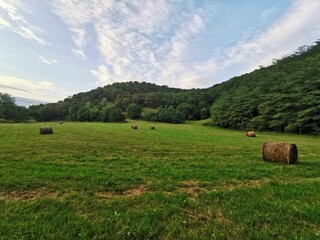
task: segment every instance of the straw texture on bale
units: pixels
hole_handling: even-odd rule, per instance
[[[63,124],[65,122],[61,121],[60,120],[59,124]]]
[[[153,130],[155,130],[155,126],[151,125],[148,127]]]
[[[248,131],[250,132],[246,132],[246,136],[249,137],[256,137],[256,133],[253,131]]]
[[[295,144],[293,144],[282,142],[267,142],[263,144],[262,151],[262,156],[264,161],[277,162],[289,164],[293,164],[298,163],[298,152],[297,148]]]
[[[44,126],[46,127],[40,127],[40,128],[39,131],[40,129],[40,134],[52,134],[53,132],[52,127],[48,126]]]
[[[131,128],[134,129],[138,129],[138,126],[136,125],[131,125]]]

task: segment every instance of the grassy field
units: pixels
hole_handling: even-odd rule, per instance
[[[147,122],[137,122],[139,130],[131,130],[130,123],[120,124],[88,123],[50,123],[54,131],[53,135],[40,135],[38,130],[42,123],[28,124],[0,124],[0,239],[320,239],[320,137],[265,133],[258,133],[257,138],[246,138],[243,132],[227,130],[206,126],[201,126],[201,122],[192,122],[180,125],[156,124],[156,130],[150,130]],[[297,144],[300,164],[288,165],[263,162],[261,156],[262,144],[267,141],[284,141]]]

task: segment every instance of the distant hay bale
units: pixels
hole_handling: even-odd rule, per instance
[[[65,122],[61,121],[60,120],[59,124],[63,124]]]
[[[262,156],[264,161],[277,162],[289,164],[293,164],[298,163],[298,152],[297,148],[295,144],[293,144],[282,142],[267,142],[263,144],[262,151]]]
[[[149,125],[149,128],[153,130],[155,130],[155,126],[153,125]]]
[[[44,126],[46,127],[40,127],[40,128],[39,131],[40,129],[40,134],[52,134],[53,132],[52,127],[48,126]]]
[[[250,132],[246,132],[246,136],[249,137],[256,137],[256,133],[253,131],[248,131]]]
[[[134,129],[138,129],[138,126],[136,125],[131,125],[131,128]]]

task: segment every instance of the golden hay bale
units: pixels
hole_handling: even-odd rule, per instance
[[[59,124],[63,124],[65,122],[61,121],[60,120]]]
[[[40,127],[40,128],[39,131],[40,129],[40,134],[52,134],[53,132],[52,127],[48,126],[44,126],[46,127]]]
[[[246,136],[249,137],[256,137],[256,133],[253,131],[248,131],[250,132],[246,132]]]
[[[153,130],[155,130],[155,126],[153,125],[149,125],[149,128]]]
[[[131,128],[134,129],[138,129],[138,126],[136,125],[131,125]]]
[[[264,161],[277,162],[291,164],[298,163],[298,152],[297,148],[295,144],[293,144],[282,142],[267,142],[263,144],[262,151],[262,156]]]

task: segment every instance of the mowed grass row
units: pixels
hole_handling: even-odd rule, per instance
[[[54,135],[39,135],[39,128],[44,123],[30,124],[0,124],[0,239],[278,239],[318,239],[320,235],[320,137],[266,133],[258,133],[258,138],[246,138],[243,132],[227,130],[208,126],[201,126],[201,122],[190,122],[186,124],[176,125],[157,123],[155,131],[148,128],[149,123],[137,121],[138,131],[130,128],[131,123],[117,124],[91,123],[48,123],[53,127]],[[275,164],[262,161],[261,152],[262,144],[267,141],[283,141],[297,144],[300,164],[294,165]]]

